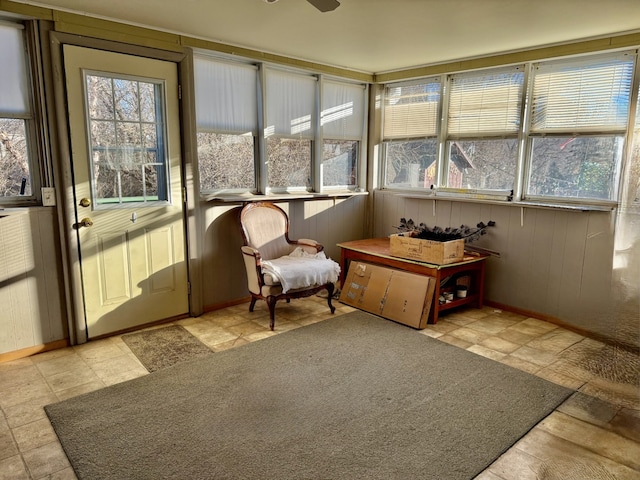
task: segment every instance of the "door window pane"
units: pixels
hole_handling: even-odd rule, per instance
[[[164,148],[164,126],[162,120],[164,110],[162,102],[162,84],[140,79],[125,79],[99,74],[86,74],[87,106],[92,166],[92,181],[94,201],[97,205],[105,204],[159,201],[168,201],[168,179]]]

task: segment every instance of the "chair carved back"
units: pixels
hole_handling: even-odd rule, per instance
[[[256,202],[248,206],[242,211],[240,220],[244,239],[246,245],[256,249],[260,252],[262,259],[267,260],[278,258],[291,253],[291,245],[289,244],[288,233],[289,224],[287,215],[282,209],[270,203],[264,202]]]

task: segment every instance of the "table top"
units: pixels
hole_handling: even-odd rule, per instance
[[[336,246],[349,250],[371,255],[414,264],[426,266],[435,269],[441,269],[481,261],[486,259],[489,255],[466,251],[462,260],[458,262],[446,264],[435,264],[408,259],[390,255],[390,240],[387,236],[382,238],[376,238],[357,240],[338,243]]]

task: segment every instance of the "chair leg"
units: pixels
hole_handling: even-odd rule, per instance
[[[269,296],[265,299],[268,305],[270,316],[270,327],[271,331],[273,331],[275,327],[275,308],[277,300],[278,299],[274,296]]]
[[[249,307],[249,312],[253,312],[257,299],[256,297],[252,296]]]
[[[332,314],[335,312],[335,308],[332,304],[332,299],[334,291],[334,287],[335,288],[333,283],[329,283],[331,284],[327,284],[328,298],[328,305]]]

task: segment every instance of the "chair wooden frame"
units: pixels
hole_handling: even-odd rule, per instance
[[[330,282],[322,285],[314,285],[306,288],[290,290],[283,294],[281,284],[267,284],[262,269],[263,256],[258,248],[251,244],[250,235],[245,225],[246,217],[256,209],[263,208],[272,209],[282,215],[284,222],[284,238],[289,247],[289,253],[299,246],[310,252],[315,253],[323,251],[324,247],[316,241],[307,239],[291,240],[289,236],[289,220],[286,212],[273,203],[264,201],[248,203],[240,210],[239,218],[244,245],[242,251],[247,271],[249,289],[251,296],[249,311],[253,312],[257,300],[265,300],[269,308],[270,320],[270,328],[273,332],[275,325],[275,308],[277,301],[284,299],[289,303],[291,299],[307,297],[315,294],[323,290],[327,290],[328,296],[328,305],[332,315],[335,311],[335,307],[331,304],[334,291],[334,283]],[[252,284],[252,280],[258,281]]]

